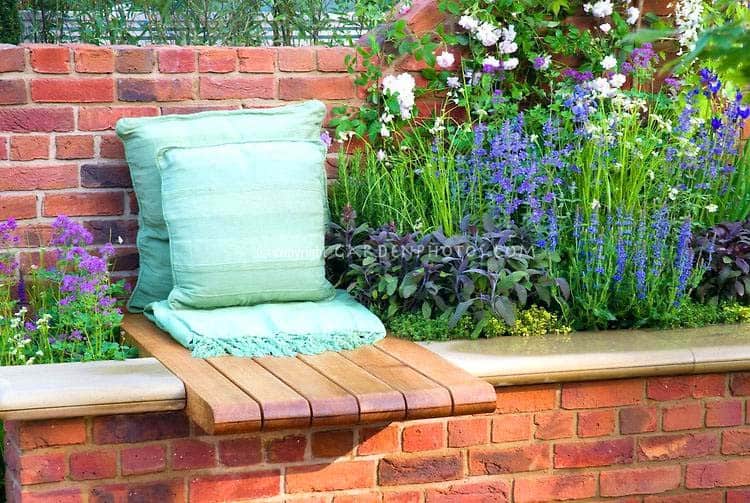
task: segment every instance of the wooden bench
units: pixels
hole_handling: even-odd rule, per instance
[[[426,349],[411,342],[388,337],[374,345],[337,353],[328,352],[315,356],[243,358],[225,356],[206,360],[193,358],[187,350],[141,315],[126,315],[122,329],[144,355],[153,356],[184,382],[186,393],[186,409],[189,416],[209,434],[223,434],[296,427],[368,423],[491,412],[495,409],[495,393],[492,385],[467,373]]]

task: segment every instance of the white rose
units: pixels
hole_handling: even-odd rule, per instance
[[[455,57],[452,53],[444,50],[441,54],[436,57],[436,63],[442,68],[448,68],[453,65],[455,61]]]
[[[381,137],[385,137],[383,138],[390,137],[391,135],[391,133],[387,126],[385,124],[381,123],[380,133]]]
[[[510,58],[502,62],[502,68],[505,70],[512,70],[516,68],[518,66],[519,62],[518,58]]]
[[[474,34],[477,40],[481,43],[486,47],[496,45],[502,35],[502,31],[498,28],[489,23],[482,23],[476,30]]]
[[[586,3],[583,5],[583,9],[585,13],[590,13],[592,9],[592,4],[590,3]]]
[[[617,65],[617,60],[611,55],[607,55],[601,62],[601,66],[606,70],[610,70],[616,67]]]
[[[482,64],[486,71],[489,67],[490,70],[495,70],[501,68],[501,64],[499,60],[496,58],[492,56],[487,56],[482,60]]]
[[[613,75],[610,79],[610,84],[615,88],[620,88],[625,84],[626,80],[626,76],[620,73],[618,73]]]
[[[629,7],[626,11],[627,19],[626,17],[626,22],[629,24],[633,25],[637,23],[640,16],[640,10],[636,7]]]
[[[500,52],[503,54],[510,54],[515,52],[518,48],[517,44],[515,42],[503,41],[500,45]]]
[[[591,8],[591,13],[594,17],[599,18],[610,16],[613,12],[613,5],[611,0],[600,0],[593,4]]]
[[[603,23],[605,24],[601,24],[599,27],[600,30],[605,33],[609,33],[611,30],[611,25],[608,23]]]
[[[460,82],[458,77],[452,76],[454,77],[448,77],[446,80],[446,85],[450,88],[455,89],[459,87],[460,87]]]
[[[612,95],[613,91],[611,86],[608,80],[602,77],[595,79],[589,83],[590,88],[594,91],[599,95],[603,97],[608,97]]]

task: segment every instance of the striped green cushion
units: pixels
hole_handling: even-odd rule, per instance
[[[291,105],[276,108],[205,112],[191,115],[172,115],[159,117],[125,118],[118,121],[116,129],[118,135],[123,142],[139,207],[139,228],[137,243],[140,256],[140,266],[138,280],[128,304],[129,311],[140,312],[148,303],[166,299],[172,288],[172,274],[169,253],[169,241],[162,211],[160,176],[156,166],[156,155],[162,148],[173,146],[206,146],[234,142],[274,139],[313,140],[319,138],[320,130],[325,113],[325,105],[317,100]]]
[[[324,161],[326,149],[320,140],[312,141],[275,141],[238,143],[207,147],[172,147],[159,151],[157,163],[161,177],[163,214],[168,228],[174,287],[167,298],[172,307],[209,308],[252,305],[269,302],[314,301],[331,298],[335,291],[325,277],[323,253],[327,212]]]

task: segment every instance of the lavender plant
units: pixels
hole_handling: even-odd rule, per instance
[[[7,365],[112,359],[121,359],[134,355],[134,350],[122,344],[119,327],[122,317],[118,299],[126,293],[124,281],[112,282],[107,266],[115,252],[111,244],[105,244],[95,255],[88,250],[94,239],[84,227],[62,215],[54,221],[50,249],[43,252],[40,264],[53,263],[51,267],[33,266],[27,271],[21,271],[17,260],[10,250],[18,245],[17,225],[12,219],[0,225],[0,248],[5,250],[0,259],[0,364]]]

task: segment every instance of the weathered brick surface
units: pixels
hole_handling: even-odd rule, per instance
[[[395,485],[420,484],[460,479],[463,475],[463,468],[462,457],[458,454],[449,454],[447,455],[425,455],[405,457],[387,457],[380,460],[378,467],[378,480],[381,485]]]
[[[564,500],[572,500],[589,498],[595,496],[597,481],[593,474],[564,474],[520,479],[516,481],[514,489],[514,502],[519,503],[533,503]]]
[[[681,480],[681,466],[670,466],[666,467],[655,467],[635,469],[607,471],[600,473],[600,487],[601,495],[609,497],[639,494],[653,494],[665,492],[679,487]]]
[[[27,166],[4,168],[0,168],[0,190],[14,191],[15,190],[38,190],[72,188],[78,186],[78,170],[76,165],[72,164],[49,164],[51,165]]]

